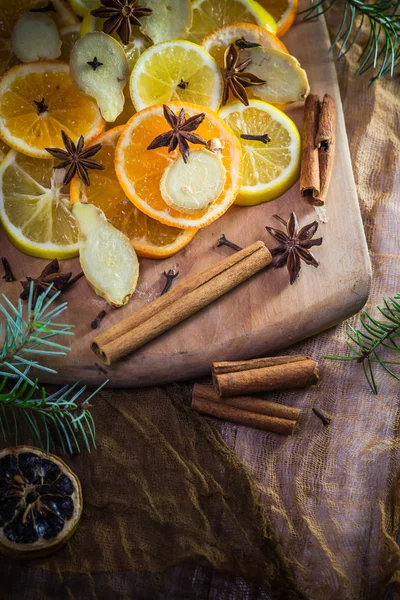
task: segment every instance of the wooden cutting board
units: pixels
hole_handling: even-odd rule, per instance
[[[61,322],[75,324],[75,336],[71,340],[71,350],[67,357],[51,362],[58,371],[58,376],[41,375],[43,381],[63,383],[79,380],[90,385],[96,385],[108,378],[111,386],[143,386],[198,377],[207,373],[213,361],[247,359],[276,352],[338,323],[359,311],[367,300],[370,286],[371,270],[352,170],[342,108],[333,57],[328,52],[330,42],[324,18],[316,22],[296,24],[284,39],[290,51],[307,71],[312,92],[320,94],[329,93],[335,97],[338,105],[336,161],[327,203],[327,224],[321,223],[317,236],[323,235],[323,245],[314,251],[321,265],[318,269],[303,264],[300,278],[294,286],[290,286],[286,269],[268,270],[256,276],[185,322],[112,367],[104,367],[90,351],[90,341],[99,331],[91,330],[90,323],[102,309],[108,310],[100,330],[105,330],[159,295],[165,283],[164,271],[175,269],[179,271],[179,281],[198,273],[227,256],[232,250],[226,247],[216,248],[216,242],[222,233],[242,247],[262,239],[271,249],[275,244],[265,230],[265,225],[275,225],[272,215],[277,213],[287,220],[292,210],[297,213],[301,225],[316,219],[315,209],[300,198],[298,183],[278,200],[256,207],[233,207],[219,220],[199,232],[191,244],[177,255],[162,261],[141,259],[138,289],[128,306],[121,309],[111,309],[93,292],[83,278],[64,297],[70,304]],[[14,249],[1,231],[0,243],[1,255],[8,258],[18,280],[27,275],[36,276],[49,261],[31,258]],[[17,298],[21,288],[19,283],[6,283],[1,279],[0,289],[13,300]],[[289,108],[288,113],[301,128],[303,108],[299,105]],[[78,259],[62,262],[62,271],[80,271]]]

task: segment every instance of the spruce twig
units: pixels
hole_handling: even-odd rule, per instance
[[[346,343],[350,351],[350,355],[330,355],[324,357],[332,360],[345,361],[354,361],[362,365],[366,379],[373,393],[378,394],[378,389],[375,377],[376,367],[380,367],[393,378],[400,382],[400,375],[393,370],[393,366],[400,365],[400,360],[393,360],[393,356],[400,352],[400,293],[393,297],[383,298],[383,306],[376,307],[382,317],[374,318],[368,311],[363,311],[360,316],[361,328],[357,329],[348,324],[346,334],[347,338]]]
[[[51,286],[33,302],[33,281],[30,286],[26,310],[20,299],[15,307],[3,293],[1,298],[0,311],[4,324],[0,324],[0,337],[2,344],[0,351],[0,375],[4,377],[0,383],[0,437],[7,443],[20,443],[24,438],[25,433],[39,446],[44,450],[49,451],[60,445],[65,453],[81,452],[81,443],[90,451],[91,446],[95,446],[95,428],[89,402],[98,390],[83,401],[82,396],[87,387],[77,384],[67,385],[56,391],[51,393],[39,384],[38,379],[30,376],[31,370],[46,371],[56,374],[55,370],[40,363],[40,358],[47,356],[65,356],[70,348],[53,340],[54,336],[73,335],[72,326],[53,322],[57,317],[65,311],[67,304],[54,305],[60,293],[51,296]]]
[[[368,39],[364,42],[363,49],[356,74],[362,74],[372,69],[375,73],[371,79],[371,83],[388,73],[392,76],[400,64],[400,0],[376,0],[370,3],[359,0],[311,0],[310,6],[299,14],[304,14],[304,21],[314,20],[335,6],[339,6],[342,10],[342,20],[332,44],[331,49],[339,43],[338,59],[344,56],[359,41],[364,23],[368,25],[369,31]]]

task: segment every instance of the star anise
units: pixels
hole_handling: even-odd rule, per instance
[[[88,173],[88,169],[104,170],[104,166],[91,159],[101,148],[103,144],[96,144],[87,148],[83,149],[84,143],[84,139],[81,135],[76,145],[64,131],[61,131],[63,142],[66,150],[55,148],[45,148],[46,151],[54,157],[63,161],[53,168],[55,169],[67,168],[62,184],[66,185],[70,182],[76,173],[86,185],[90,185],[90,181]]]
[[[286,265],[289,273],[291,286],[296,281],[299,275],[302,260],[307,264],[318,267],[319,263],[309,249],[313,246],[321,246],[323,238],[312,239],[318,228],[318,224],[316,220],[300,229],[296,215],[293,211],[288,222],[277,215],[273,216],[282,223],[286,228],[286,232],[266,226],[268,233],[278,241],[279,245],[271,251],[272,256],[281,255],[278,260],[273,264],[276,269]]]
[[[163,105],[164,117],[172,129],[169,131],[161,134],[155,138],[147,148],[149,150],[156,149],[162,147],[168,147],[168,152],[174,151],[178,145],[184,161],[186,164],[190,153],[188,141],[194,144],[198,144],[207,145],[207,142],[197,134],[193,133],[199,126],[205,118],[205,113],[200,113],[187,119],[183,108],[180,110],[179,115],[175,115],[173,111],[166,105]]]
[[[132,25],[141,25],[140,18],[152,14],[152,9],[145,7],[136,5],[137,0],[101,0],[102,6],[91,11],[91,15],[106,19],[103,25],[103,29],[104,33],[109,34],[116,32],[124,45],[128,44],[130,40],[132,29]]]
[[[34,278],[27,276],[25,281],[20,281],[23,289],[19,297],[24,300],[28,300],[29,296],[31,282],[33,282],[33,287],[32,306],[34,307],[39,296],[49,288],[53,283],[53,285],[48,294],[49,297],[54,296],[58,291],[63,290],[66,285],[69,281],[72,275],[72,272],[64,273],[60,273],[60,268],[58,260],[56,258],[46,266],[38,277]]]
[[[224,56],[224,69],[223,73],[224,85],[222,104],[225,105],[228,100],[230,90],[236,98],[241,101],[244,105],[249,106],[248,97],[245,88],[251,86],[258,85],[262,85],[266,83],[255,75],[249,72],[244,71],[246,67],[251,63],[251,57],[241,63],[238,64],[239,56],[239,51],[233,43],[226,49]]]

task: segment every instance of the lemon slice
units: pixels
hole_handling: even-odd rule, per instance
[[[68,0],[71,7],[75,14],[81,17],[85,17],[90,11],[99,5],[99,0]]]
[[[275,199],[280,196],[294,184],[299,177],[301,143],[300,135],[296,126],[290,118],[277,108],[259,100],[250,100],[247,107],[238,102],[229,105],[220,111],[219,115],[231,128],[240,140],[243,152],[244,166],[242,185],[237,199],[236,204],[251,206]],[[241,138],[241,134],[250,135],[261,135],[268,134],[271,141],[265,144],[261,141],[246,140]]]
[[[275,103],[286,103],[304,100],[307,96],[309,92],[309,85],[306,72],[301,67],[297,59],[288,54],[272,48],[259,47],[246,50],[246,56],[251,59],[249,71],[267,82],[263,85],[248,87],[249,96],[254,96],[266,102]]]
[[[0,166],[0,218],[5,231],[11,242],[21,251],[32,256],[54,259],[63,259],[78,255],[78,231],[75,219],[72,214],[69,196],[69,187],[62,186],[62,181],[64,174],[63,170],[53,170],[53,160],[45,160],[33,158],[14,151],[10,151]]]
[[[193,103],[217,110],[221,102],[223,85],[221,74],[215,61],[201,46],[188,41],[171,41],[154,45],[143,53],[139,59],[132,73],[130,81],[130,89],[132,100],[137,110],[156,104],[174,101],[181,101]]]
[[[236,22],[249,22],[265,28],[272,33],[276,35],[276,23],[272,16],[254,0],[194,0],[193,5],[193,22],[189,39],[198,42],[208,33],[219,27]]]

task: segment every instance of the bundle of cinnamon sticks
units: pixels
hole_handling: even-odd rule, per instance
[[[332,96],[325,94],[321,104],[317,94],[310,94],[305,101],[303,122],[300,188],[301,195],[309,202],[317,207],[325,204],[333,168],[335,149],[336,125],[336,103]]]
[[[248,395],[256,392],[295,388],[299,388],[317,384],[319,380],[318,364],[308,356],[298,355],[255,359],[248,361],[226,362],[214,363],[212,369],[214,387],[196,384],[193,389],[192,402],[192,408],[201,413],[253,427],[265,430],[288,435],[292,433],[300,415],[299,409],[275,403]]]

